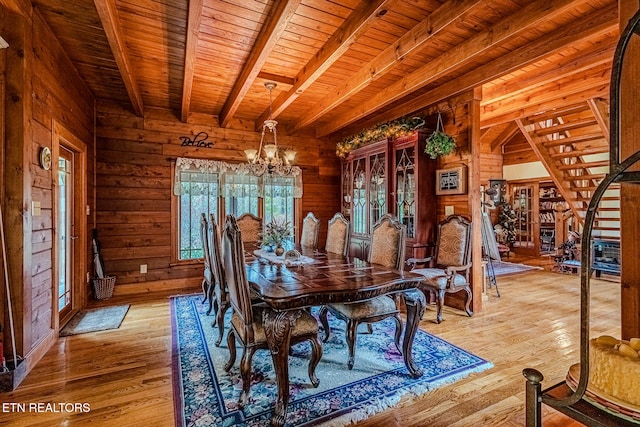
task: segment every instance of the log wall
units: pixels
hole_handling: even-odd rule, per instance
[[[4,202],[3,207],[14,318],[17,353],[26,357],[30,365],[47,349],[46,341],[58,327],[57,316],[54,312],[56,287],[53,279],[55,275],[54,191],[56,183],[55,164],[48,172],[40,167],[38,156],[43,146],[55,150],[54,128],[62,129],[85,144],[88,165],[92,165],[94,100],[91,94],[41,16],[36,12],[23,16],[0,9],[0,24],[3,36],[10,45],[6,50],[4,79],[6,84],[5,111],[5,128],[7,132],[3,147],[5,166],[3,173]],[[90,195],[85,199],[90,207],[94,204],[93,195],[92,167],[88,167],[85,187],[78,190]],[[79,247],[79,259],[88,260],[88,246]],[[87,260],[77,271],[87,272],[89,267]],[[32,209],[34,202],[40,202],[40,214]],[[76,224],[84,229],[88,224]]]
[[[116,105],[99,104],[97,118],[97,221],[107,273],[117,275],[115,294],[131,293],[199,286],[202,279],[203,266],[201,262],[176,263],[173,255],[171,227],[172,215],[172,160],[178,157],[203,158],[237,163],[246,161],[243,150],[257,147],[261,135],[254,131],[254,123],[233,122],[229,128],[218,128],[216,117],[192,114],[184,124],[172,111],[147,108],[143,117],[138,117]],[[340,167],[335,152],[335,142],[318,140],[310,137],[288,137],[278,128],[278,141],[280,145],[295,148],[298,154],[295,163],[303,169],[304,194],[300,204],[300,218],[312,210],[322,223],[319,245],[323,247],[326,237],[326,224],[339,208],[340,186]],[[212,148],[181,147],[181,136],[192,138],[202,130],[209,135],[207,141],[215,142]],[[147,273],[140,273],[140,264],[147,264]]]

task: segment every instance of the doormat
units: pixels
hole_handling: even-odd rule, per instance
[[[398,404],[403,397],[415,398],[429,391],[490,368],[493,364],[423,330],[417,331],[413,347],[414,360],[423,373],[421,378],[411,378],[393,342],[395,325],[391,319],[373,324],[373,334],[359,334],[353,370],[347,368],[348,351],[345,339],[345,323],[330,315],[331,339],[323,345],[323,355],[315,371],[320,383],[317,389],[310,384],[307,371],[311,346],[307,341],[292,346],[289,362],[290,396],[286,426],[301,426],[322,425],[336,427],[367,418]],[[212,316],[208,316],[200,295],[171,298],[172,331],[172,361],[176,426],[269,426],[277,391],[271,356],[269,350],[257,350],[253,358],[250,390],[248,401],[243,410],[238,407],[241,385],[239,369],[240,357],[228,373],[223,368],[229,355],[225,337],[219,348],[214,345],[219,329],[211,326]],[[317,317],[317,307],[311,311]],[[230,324],[228,316],[224,324]]]
[[[103,307],[82,310],[75,315],[60,332],[59,336],[67,336],[119,328],[131,305],[126,305]]]

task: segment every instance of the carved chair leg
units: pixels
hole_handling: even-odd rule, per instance
[[[323,349],[322,345],[317,336],[313,336],[310,340],[312,347],[312,351],[311,358],[309,364],[308,370],[309,376],[311,382],[314,387],[318,387],[319,383],[319,379],[315,376],[315,370],[318,364],[321,359],[323,353]]]
[[[393,318],[396,324],[395,339],[394,338],[395,345],[400,354],[402,354],[402,348],[400,342],[401,337],[403,329],[401,320],[399,314],[394,314]]]
[[[213,317],[214,319],[211,326],[214,327],[216,326],[219,309],[219,305],[216,297],[215,299],[214,297],[212,307],[208,310],[207,315],[209,315],[212,309],[213,311]]]
[[[437,312],[436,321],[438,324],[442,322],[442,313],[444,305],[445,293],[445,289],[441,289],[436,292],[436,298]]]
[[[464,287],[467,294],[466,302],[465,306],[465,310],[468,316],[471,317],[473,316],[473,312],[470,307],[470,306],[472,299],[472,293],[470,287],[466,286],[468,287]]]
[[[255,352],[255,347],[251,346],[250,347],[244,346],[243,348],[243,352],[240,364],[240,368],[242,381],[242,389],[239,401],[239,407],[243,408],[246,403],[248,399],[249,391],[251,383],[251,364],[253,356]]]
[[[209,301],[208,309],[207,311],[207,315],[211,315],[210,314],[216,302],[215,296],[216,296],[215,288],[216,287],[211,284],[208,285],[206,300],[207,298]]]
[[[365,333],[369,334],[373,334],[373,330],[371,322],[366,324],[367,328],[367,332]]]
[[[355,358],[355,349],[356,345],[357,333],[358,322],[350,319],[347,323],[347,329],[346,327],[348,349],[349,353],[348,364],[348,368],[350,371],[353,367]]]
[[[224,369],[226,373],[231,369],[235,362],[236,354],[235,333],[233,329],[230,329],[227,337],[227,341],[229,352],[229,361],[225,364]]]
[[[331,332],[329,325],[327,316],[328,312],[328,310],[327,306],[322,305],[319,311],[319,318],[323,327],[325,334],[323,341],[328,342]]]
[[[201,285],[203,293],[203,299],[201,303],[203,303],[207,301],[208,293],[208,284],[206,279],[204,277],[201,284]]]
[[[222,338],[224,334],[224,319],[226,311],[229,307],[229,305],[227,304],[221,304],[217,316],[217,322],[219,334],[218,338],[215,343],[216,347],[219,347],[222,340]]]

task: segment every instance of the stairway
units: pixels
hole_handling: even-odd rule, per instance
[[[593,193],[609,169],[609,147],[608,106],[605,101],[598,99],[591,99],[581,103],[516,120],[516,123],[532,148],[547,170],[581,227],[584,223],[586,212]],[[600,204],[593,230],[594,237],[620,239],[620,193],[619,184],[608,189]]]

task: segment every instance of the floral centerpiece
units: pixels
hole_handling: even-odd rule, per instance
[[[285,252],[282,245],[288,238],[292,237],[292,228],[289,221],[280,221],[273,219],[272,221],[266,224],[262,233],[261,234],[261,245],[264,247],[275,247],[276,255],[280,255]]]

